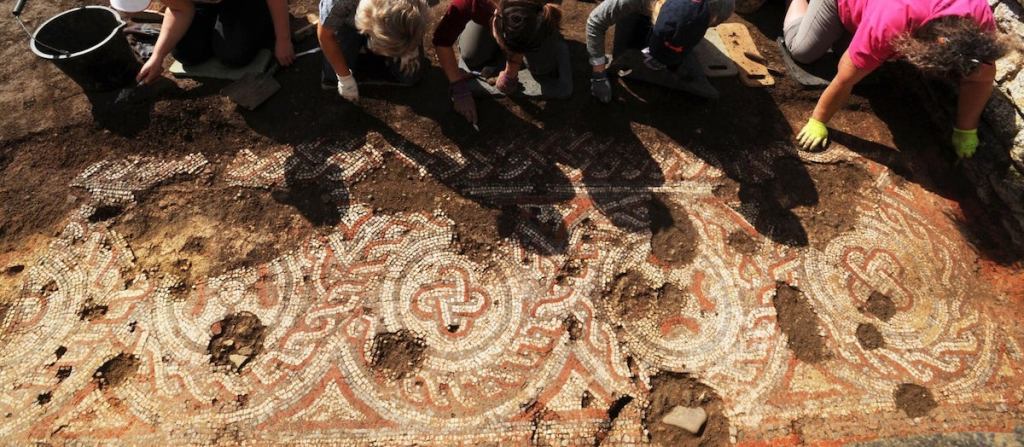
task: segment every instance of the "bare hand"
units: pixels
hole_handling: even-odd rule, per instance
[[[154,54],[142,67],[137,76],[136,81],[143,84],[149,84],[153,82],[163,74],[163,57],[158,57]]]
[[[278,62],[282,66],[289,66],[295,61],[295,54],[294,47],[290,39],[285,39],[283,40],[278,40],[275,46],[275,56]]]

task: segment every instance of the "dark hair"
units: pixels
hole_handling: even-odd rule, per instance
[[[557,5],[549,3],[545,0],[501,0],[498,5],[494,26],[498,43],[509,51],[519,53],[530,51],[539,48],[545,39],[553,33],[559,31],[561,18],[561,11]]]
[[[956,80],[969,76],[981,63],[992,64],[1009,50],[1006,41],[996,33],[983,31],[973,18],[958,16],[948,16],[935,19],[912,32],[898,37],[893,41],[893,49],[913,65],[929,74]]]

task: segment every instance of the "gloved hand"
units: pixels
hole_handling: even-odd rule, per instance
[[[351,102],[356,103],[359,101],[359,93],[357,84],[353,74],[351,73],[347,76],[337,75],[338,83],[338,92],[341,97]]]
[[[473,125],[477,125],[477,112],[470,85],[472,77],[467,76],[460,80],[450,84],[450,95],[455,111],[464,117]]]
[[[828,131],[825,124],[813,118],[811,118],[797,136],[798,144],[805,150],[812,151],[825,148],[828,143]]]
[[[952,144],[956,154],[960,159],[973,157],[976,151],[979,141],[977,135],[977,129],[966,130],[962,130],[954,127],[952,135]]]
[[[611,102],[612,96],[611,84],[610,83],[606,73],[603,71],[598,72],[593,72],[591,76],[591,94],[603,103],[607,103]]]
[[[666,65],[659,61],[651,55],[648,48],[644,48],[642,51],[644,57],[643,60],[644,65],[649,69],[657,71],[666,69],[668,67]]]
[[[520,85],[518,79],[518,71],[513,72],[506,67],[499,75],[495,84],[495,86],[498,90],[507,95],[511,95],[517,92]]]

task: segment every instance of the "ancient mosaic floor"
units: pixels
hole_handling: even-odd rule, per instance
[[[662,371],[687,372],[721,396],[731,442],[749,445],[796,445],[813,426],[835,443],[944,432],[991,432],[1010,440],[1021,419],[1024,335],[975,300],[975,253],[956,230],[944,200],[841,148],[811,156],[815,162],[855,162],[870,174],[870,183],[856,204],[857,226],[821,246],[789,247],[758,234],[733,198],[719,193],[723,172],[687,152],[663,147],[650,150],[665,179],[657,187],[598,186],[577,167],[560,167],[575,198],[538,209],[539,219],[564,228],[564,248],[535,250],[511,238],[500,245],[486,267],[453,247],[453,216],[426,213],[386,215],[360,203],[349,203],[333,231],[261,265],[234,270],[184,287],[172,277],[152,278],[136,272],[132,241],[88,217],[101,206],[134,207],[154,185],[175,183],[205,170],[209,162],[200,152],[180,159],[110,159],[82,172],[70,187],[88,191],[93,201],[69,216],[66,227],[40,259],[25,268],[23,294],[3,314],[0,330],[0,438],[15,443],[113,442],[158,445],[222,442],[370,445],[595,445],[647,444],[644,411],[652,377]],[[700,242],[686,263],[669,262],[652,253],[650,231],[629,231],[622,222],[646,223],[646,204],[653,190],[672,208],[685,209]],[[818,316],[828,358],[817,362],[798,361],[780,328],[774,301],[780,281],[801,289]],[[241,148],[218,183],[258,189],[280,182],[294,159],[290,151],[260,156]],[[417,168],[416,155],[374,139],[334,154],[324,163],[338,180],[349,183],[380,167],[388,153]],[[677,291],[683,304],[668,315],[654,305],[623,312],[601,296],[629,271],[636,290]],[[913,419],[897,409],[893,393],[903,383],[928,388],[940,406],[926,416]],[[240,349],[224,336],[245,324],[264,328],[257,341]],[[884,318],[863,310],[872,295],[889,297],[895,308]],[[507,184],[491,185],[479,183],[476,194],[531,197]],[[864,324],[877,329],[885,344],[867,349],[856,335]],[[524,229],[534,248],[554,244],[544,232]],[[559,150],[579,152],[592,143],[584,134]],[[415,362],[393,364],[389,349],[408,354]],[[210,361],[214,344],[226,354]],[[729,240],[739,237],[753,241],[738,247]],[[451,158],[459,169],[475,162]]]

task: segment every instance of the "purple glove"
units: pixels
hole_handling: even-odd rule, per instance
[[[477,125],[477,113],[475,103],[472,94],[470,84],[472,77],[467,77],[450,84],[450,95],[455,111],[464,117],[473,125]]]
[[[518,71],[512,72],[507,68],[501,72],[498,77],[495,85],[498,90],[507,95],[511,95],[515,93],[519,90]]]

